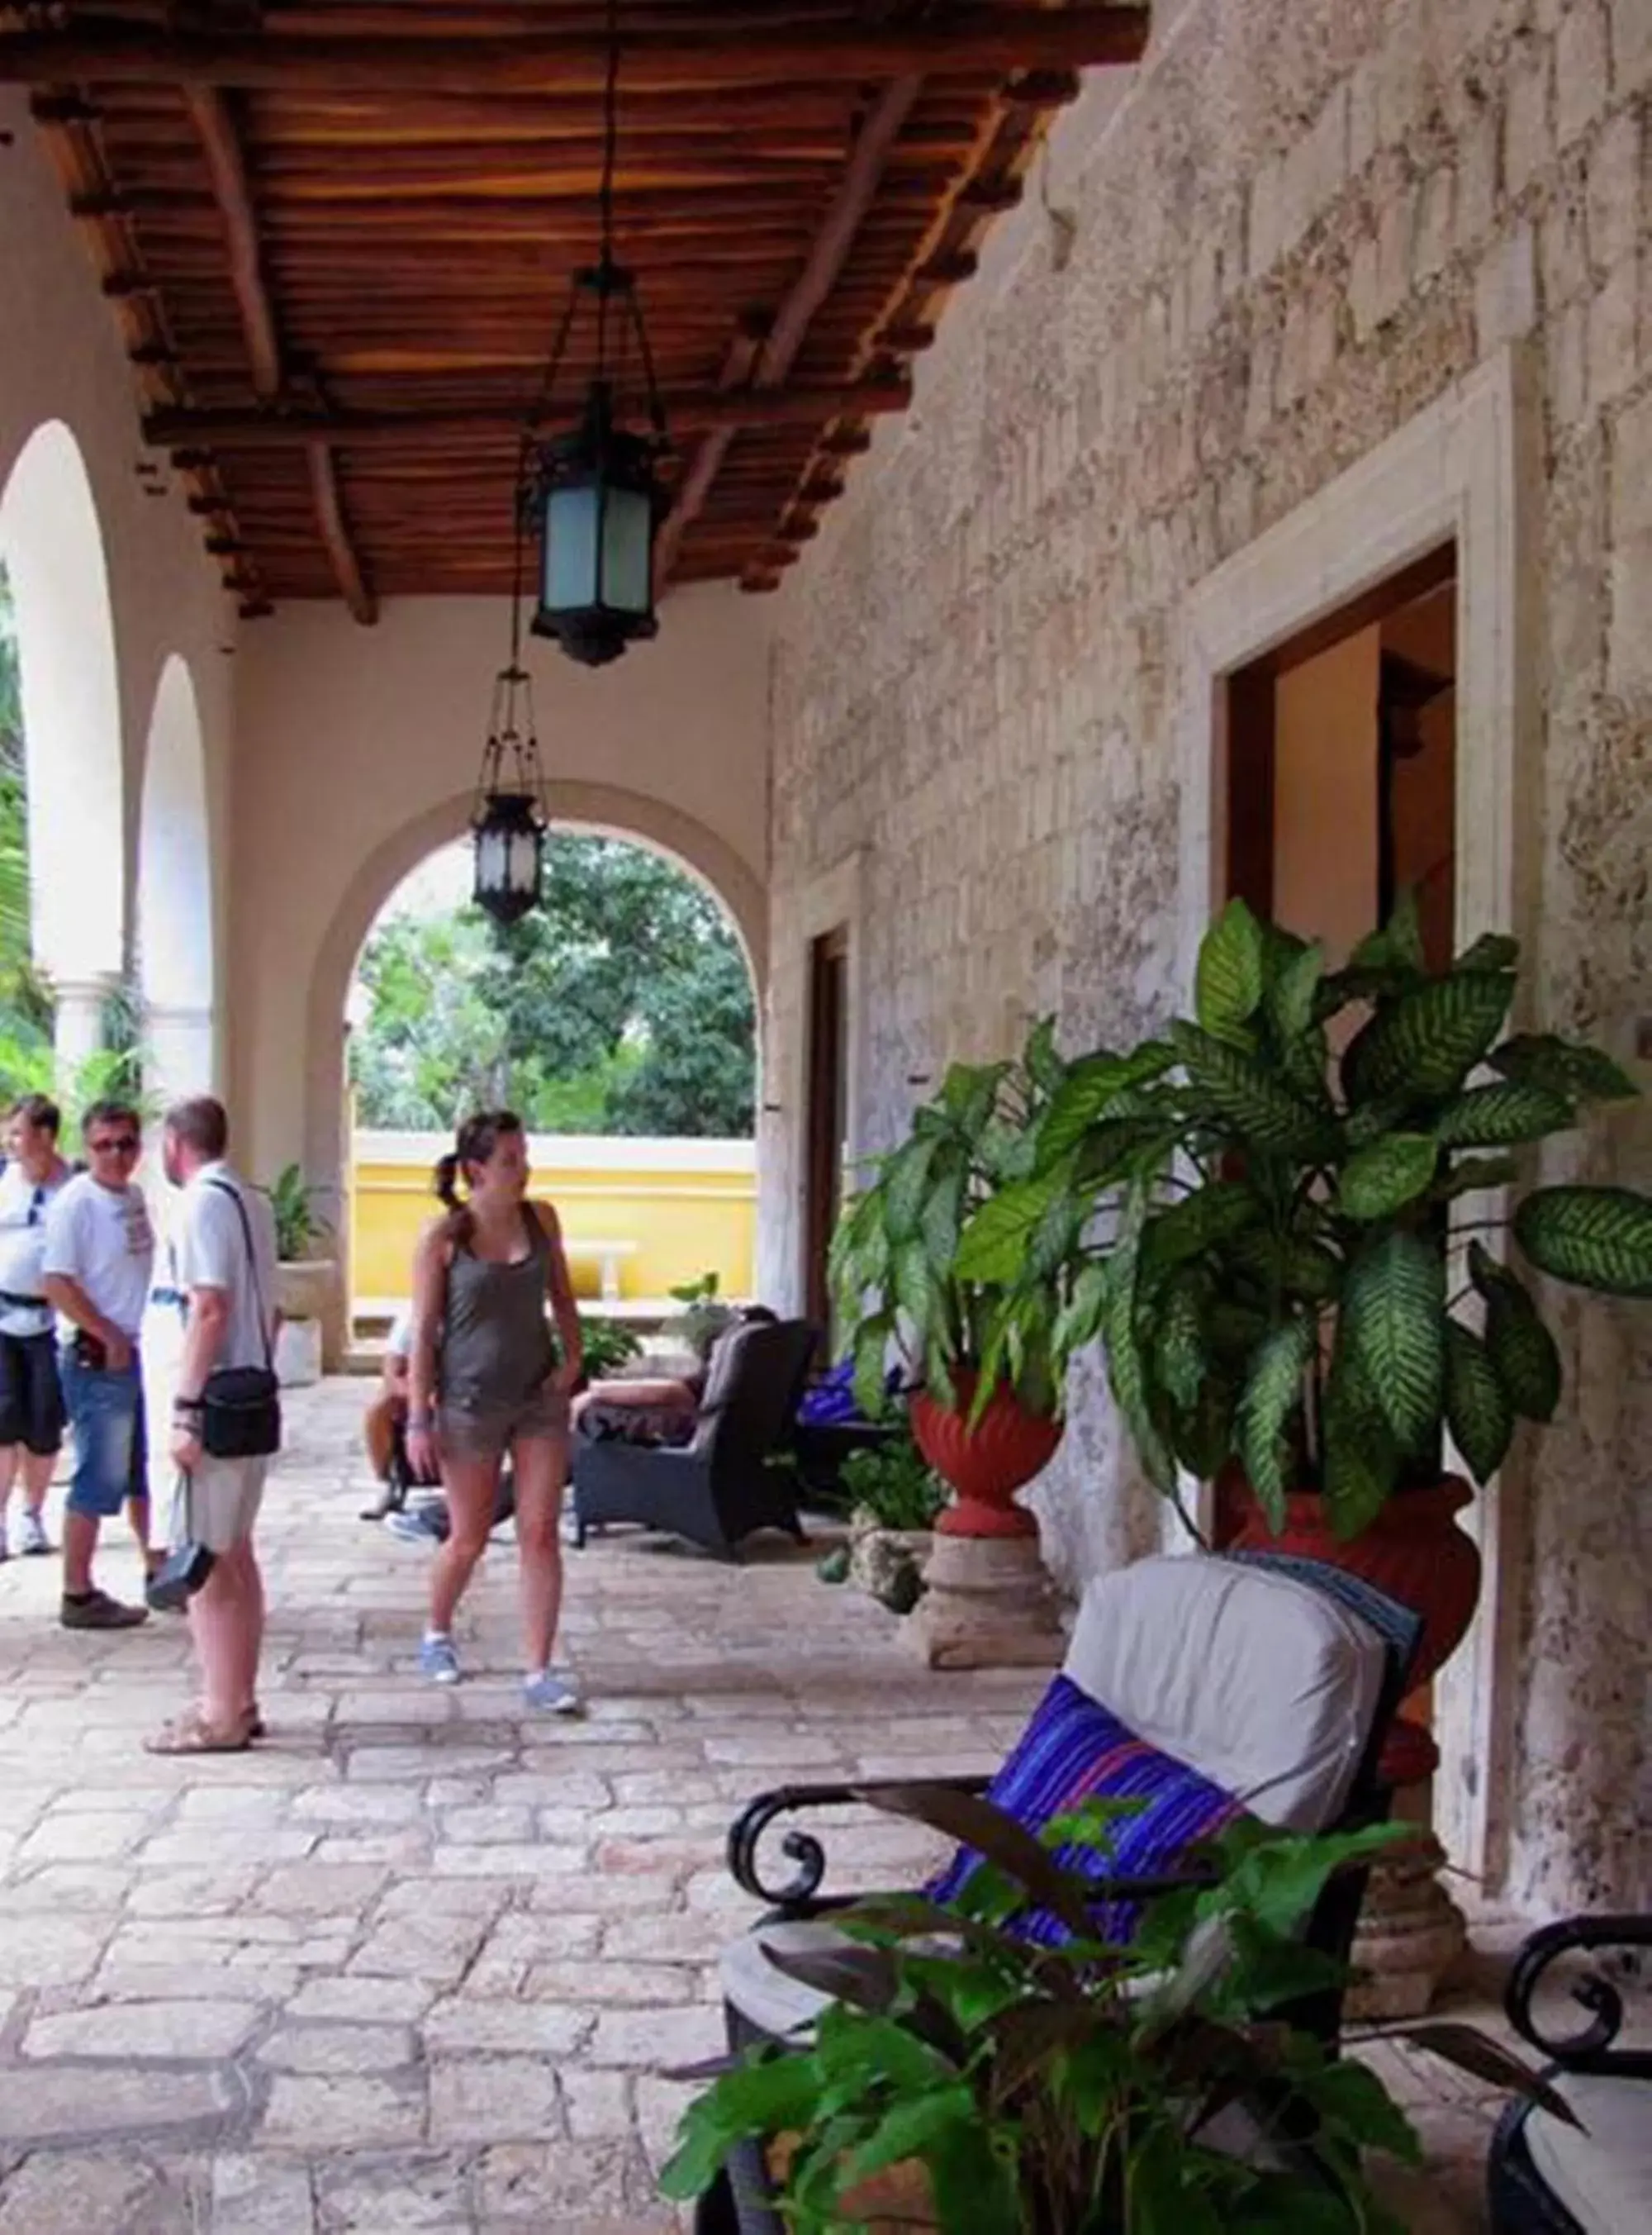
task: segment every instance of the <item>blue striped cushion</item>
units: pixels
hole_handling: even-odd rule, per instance
[[[1167,1871],[1194,1845],[1213,1838],[1242,1812],[1242,1804],[1204,1776],[1147,1744],[1065,1675],[1058,1674],[1035,1710],[1026,1730],[988,1791],[988,1799],[1033,1833],[1087,1799],[1101,1797],[1134,1799],[1144,1804],[1139,1812],[1114,1824],[1111,1854],[1071,1845],[1056,1852],[1063,1865],[1087,1878],[1147,1877]],[[1096,1911],[1097,1933],[1118,1944],[1127,1944],[1135,1931],[1139,1904],[1119,1902]],[[1018,1915],[1011,1930],[1041,1945],[1057,1946],[1071,1937],[1053,1913],[1040,1910]],[[962,1847],[945,1871],[925,1889],[931,1898],[954,1898],[982,1859],[975,1850]]]

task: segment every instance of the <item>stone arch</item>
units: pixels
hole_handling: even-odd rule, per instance
[[[38,425],[19,452],[0,496],[0,554],[10,582],[16,629],[27,770],[33,941],[36,960],[57,990],[59,1052],[74,1061],[97,1045],[102,997],[123,967],[126,898],[123,777],[118,664],[103,533],[81,446],[65,423],[53,419]]]
[[[338,905],[321,946],[311,979],[306,1018],[305,1171],[331,1200],[326,1209],[343,1235],[342,1178],[347,1158],[343,1038],[347,993],[362,945],[386,900],[407,875],[439,848],[464,835],[475,802],[473,790],[451,796],[392,833],[363,860]],[[586,782],[552,780],[545,789],[552,823],[651,847],[702,884],[728,915],[745,954],[753,983],[760,1046],[767,946],[767,900],[761,882],[731,847],[697,820],[663,803],[619,787]]]
[[[136,911],[137,962],[155,1082],[165,1096],[207,1090],[217,1084],[215,1008],[217,978],[211,837],[201,726],[193,675],[183,657],[168,656],[156,687],[146,751],[138,841]]]

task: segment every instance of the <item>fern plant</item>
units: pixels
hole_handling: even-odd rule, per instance
[[[314,1208],[321,1190],[307,1182],[299,1165],[295,1163],[285,1166],[268,1191],[275,1223],[278,1259],[286,1263],[304,1262],[312,1244],[325,1238],[332,1231],[327,1221]]]
[[[1561,1396],[1561,1358],[1531,1286],[1490,1242],[1505,1227],[1527,1264],[1548,1277],[1618,1296],[1652,1296],[1652,1199],[1622,1187],[1566,1185],[1531,1188],[1506,1217],[1503,1191],[1521,1176],[1518,1150],[1577,1125],[1586,1106],[1637,1092],[1601,1051],[1546,1034],[1503,1035],[1516,984],[1517,942],[1483,937],[1440,973],[1427,970],[1409,901],[1338,972],[1327,972],[1322,951],[1231,903],[1206,934],[1198,966],[1195,1015],[1126,1055],[1101,1051],[1074,1062],[1037,1130],[1025,1177],[976,1211],[958,1248],[958,1279],[1035,1285],[1038,1237],[1078,1221],[1084,1257],[1057,1334],[1062,1345],[1102,1340],[1113,1391],[1150,1478],[1172,1493],[1179,1469],[1207,1480],[1236,1458],[1277,1530],[1293,1488],[1318,1489],[1337,1534],[1357,1535],[1398,1488],[1438,1474],[1445,1430],[1479,1483],[1498,1469],[1519,1419],[1548,1422]]]

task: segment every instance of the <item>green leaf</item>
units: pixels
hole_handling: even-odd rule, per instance
[[[1323,1115],[1303,1104],[1270,1070],[1188,1022],[1178,1019],[1169,1029],[1190,1078],[1218,1112],[1237,1128],[1249,1145],[1288,1155],[1311,1152],[1326,1131]]]
[[[884,1222],[891,1242],[905,1242],[917,1234],[926,1196],[929,1174],[939,1144],[932,1138],[913,1138],[896,1156],[883,1180],[885,1196]]]
[[[1486,1305],[1484,1340],[1489,1355],[1515,1412],[1541,1424],[1552,1419],[1562,1387],[1562,1370],[1558,1350],[1523,1281],[1496,1262],[1479,1242],[1472,1242],[1469,1252],[1469,1276]]]
[[[1196,971],[1195,1008],[1198,1022],[1207,1032],[1229,1038],[1253,1016],[1262,998],[1263,984],[1263,943],[1261,926],[1243,899],[1232,899],[1206,932],[1200,946]]]
[[[1518,940],[1505,934],[1485,934],[1477,938],[1453,963],[1453,969],[1512,971],[1518,963],[1519,950]]]
[[[1029,1033],[1022,1061],[1028,1077],[1038,1088],[1048,1094],[1058,1088],[1066,1073],[1066,1067],[1055,1045],[1055,1018],[1052,1013],[1038,1019]]]
[[[1621,1067],[1603,1052],[1586,1044],[1570,1042],[1556,1035],[1516,1035],[1492,1052],[1488,1059],[1492,1067],[1506,1078],[1588,1100],[1636,1099],[1639,1090]]]
[[[1039,1128],[1037,1169],[1061,1161],[1110,1111],[1110,1106],[1120,1093],[1162,1076],[1175,1060],[1175,1051],[1165,1043],[1149,1040],[1125,1057],[1101,1051],[1074,1062],[1054,1092]]]
[[[1652,1199],[1625,1189],[1606,1186],[1564,1185],[1535,1190],[1520,1203],[1514,1218],[1514,1235],[1531,1262],[1552,1277],[1598,1292],[1627,1296],[1652,1296]]]
[[[1185,1280],[1169,1288],[1159,1306],[1153,1349],[1153,1375],[1180,1411],[1185,1412],[1194,1407],[1210,1364],[1204,1340],[1203,1321],[1198,1294],[1192,1285]]]
[[[944,2142],[954,2128],[976,2127],[980,2114],[972,2091],[963,2080],[955,2080],[917,2096],[898,2099],[891,2104],[869,2140],[850,2155],[841,2170],[846,2190],[888,2166],[924,2154],[938,2142]]]
[[[1240,1399],[1236,1423],[1237,1442],[1250,1484],[1261,1501],[1276,1533],[1284,1525],[1286,1492],[1292,1485],[1287,1473],[1290,1454],[1283,1432],[1302,1399],[1302,1376],[1316,1349],[1316,1332],[1313,1321],[1302,1318],[1275,1329],[1258,1351]]]
[[[1514,1081],[1472,1089],[1444,1111],[1434,1126],[1435,1138],[1443,1145],[1453,1148],[1505,1146],[1539,1139],[1573,1126],[1577,1121],[1575,1105],[1568,1097],[1551,1088]]]
[[[1145,1276],[1154,1279],[1257,1222],[1262,1216],[1262,1206],[1252,1191],[1241,1182],[1217,1181],[1206,1183],[1164,1210],[1148,1216],[1143,1235],[1142,1260]]]
[[[1112,1281],[1112,1260],[1092,1261],[1084,1266],[1074,1281],[1070,1301],[1059,1315],[1052,1337],[1052,1347],[1058,1354],[1082,1349],[1100,1334],[1104,1321]]]
[[[1400,1454],[1369,1386],[1340,1334],[1326,1386],[1322,1419],[1322,1490],[1333,1533],[1344,1542],[1361,1535],[1381,1511],[1398,1480]]]
[[[1338,1193],[1338,1208],[1347,1216],[1364,1222],[1387,1217],[1424,1192],[1433,1180],[1439,1157],[1439,1148],[1432,1135],[1396,1132],[1372,1143],[1352,1156],[1342,1173]]]
[[[1511,1157],[1467,1157],[1452,1163],[1431,1190],[1431,1200],[1436,1203],[1450,1202],[1466,1195],[1501,1188],[1518,1177],[1520,1168],[1518,1159]]]
[[[939,1279],[930,1262],[921,1238],[904,1242],[895,1252],[892,1269],[895,1301],[912,1326],[916,1342],[923,1342],[937,1320],[944,1315],[945,1304]]]
[[[1515,1419],[1512,1406],[1488,1348],[1479,1338],[1453,1320],[1446,1324],[1446,1418],[1453,1439],[1477,1483],[1484,1485],[1500,1465],[1512,1436]]]
[[[1133,1189],[1115,1247],[1104,1331],[1110,1385],[1148,1478],[1166,1492],[1175,1485],[1174,1461],[1155,1424],[1148,1400],[1146,1367],[1136,1327],[1138,1278],[1146,1198],[1144,1189]]]
[[[1068,1170],[1059,1167],[993,1196],[971,1215],[962,1234],[952,1270],[960,1281],[1009,1284],[1022,1269],[1030,1242],[1053,1203],[1068,1193]]]
[[[1434,1100],[1452,1091],[1494,1044],[1513,993],[1513,980],[1505,974],[1477,972],[1427,980],[1383,1005],[1350,1045],[1342,1060],[1342,1077],[1348,1100],[1363,1102],[1399,1093],[1413,1102]]]
[[[1175,1458],[1198,1480],[1211,1481],[1231,1452],[1237,1393],[1234,1383],[1227,1377],[1212,1372],[1206,1374],[1193,1406],[1180,1412],[1173,1422]]]
[[[1365,1249],[1351,1267],[1345,1287],[1342,1324],[1350,1352],[1374,1394],[1377,1405],[1403,1452],[1423,1454],[1440,1419],[1444,1391],[1445,1354],[1445,1288],[1443,1262],[1439,1249],[1420,1236],[1398,1230],[1383,1235]]]
[[[767,2051],[720,2077],[708,2092],[689,2104],[680,2124],[678,2148],[660,2175],[663,2192],[674,2200],[688,2200],[702,2193],[712,2183],[734,2143],[749,2135],[769,2136],[813,2125],[820,2085],[806,2058]]]
[[[930,1263],[937,1274],[945,1276],[952,1271],[958,1244],[967,1182],[961,1170],[937,1176],[924,1204],[920,1222],[921,1235]]]
[[[881,1419],[887,1405],[885,1386],[888,1347],[894,1333],[893,1315],[884,1312],[859,1324],[854,1330],[852,1344],[854,1362],[853,1386],[858,1404],[870,1419]]]

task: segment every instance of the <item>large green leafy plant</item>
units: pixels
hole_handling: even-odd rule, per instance
[[[938,1786],[870,1789],[864,1798],[968,1841],[987,1858],[945,1905],[914,1895],[865,1900],[835,1917],[848,1942],[828,1954],[768,1953],[777,1968],[832,1997],[806,2044],[749,2051],[689,2106],[663,2183],[668,2197],[685,2199],[708,2190],[736,2145],[800,2137],[786,2168],[780,2210],[796,2235],[827,2235],[864,2225],[875,2201],[855,2192],[889,2167],[921,2166],[931,2216],[907,2219],[957,2235],[1399,2235],[1367,2184],[1361,2152],[1374,2146],[1415,2162],[1416,2139],[1375,2074],[1355,2061],[1332,2062],[1316,2040],[1285,2022],[1287,2004],[1339,1983],[1341,1968],[1295,1937],[1332,1872],[1355,1865],[1392,1836],[1388,1826],[1320,1838],[1276,1833],[1249,1821],[1229,1831],[1197,1884],[1148,1894],[1129,1946],[1107,1940],[1094,1891],[1053,1852],[1075,1841],[1107,1853],[1113,1825],[1139,1804],[1095,1801],[1034,1837],[987,1802]],[[1553,2100],[1518,2062],[1464,2026],[1410,2029],[1408,2037],[1494,2081]],[[1055,1949],[1034,1944],[1014,1928],[1028,1909],[1053,1910],[1073,1937]]]
[[[1526,1263],[1548,1277],[1616,1295],[1652,1295],[1652,1200],[1623,1187],[1570,1185],[1531,1188],[1506,1218],[1503,1190],[1522,1177],[1518,1150],[1577,1125],[1586,1106],[1637,1091],[1601,1051],[1546,1034],[1505,1035],[1518,954],[1512,938],[1483,937],[1442,972],[1429,972],[1409,904],[1332,973],[1319,948],[1263,922],[1236,901],[1206,934],[1198,967],[1196,1014],[1126,1055],[1100,1051],[1073,1063],[1038,1127],[1022,1179],[974,1213],[957,1253],[957,1279],[1038,1285],[1044,1237],[1080,1222],[1087,1255],[1056,1334],[1062,1344],[1102,1339],[1113,1392],[1150,1477],[1170,1491],[1179,1467],[1206,1479],[1236,1459],[1277,1529],[1290,1490],[1317,1488],[1340,1535],[1361,1531],[1396,1489],[1439,1472],[1444,1429],[1480,1483],[1502,1462],[1518,1419],[1548,1422],[1561,1394],[1560,1355],[1526,1279],[1482,1239],[1506,1226]]]
[[[299,1165],[294,1163],[284,1168],[268,1192],[275,1222],[278,1254],[283,1262],[305,1262],[313,1243],[324,1240],[332,1229],[315,1208],[322,1190],[306,1181]]]
[[[914,1112],[907,1140],[872,1163],[872,1178],[846,1209],[833,1239],[828,1266],[838,1320],[852,1332],[856,1399],[871,1418],[885,1411],[885,1373],[891,1347],[898,1350],[910,1375],[949,1409],[959,1402],[958,1377],[974,1380],[976,1411],[1000,1383],[1009,1385],[1028,1411],[1043,1418],[1061,1409],[1068,1353],[1060,1337],[1078,1254],[1079,1204],[1058,1207],[1035,1237],[1039,1278],[1022,1281],[1019,1252],[985,1272],[966,1269],[959,1255],[960,1237],[972,1221],[1008,1191],[1015,1200],[1032,1174],[1041,1126],[1056,1104],[1068,1070],[1055,1049],[1052,1022],[1035,1026],[1019,1059],[950,1068],[939,1092]]]

